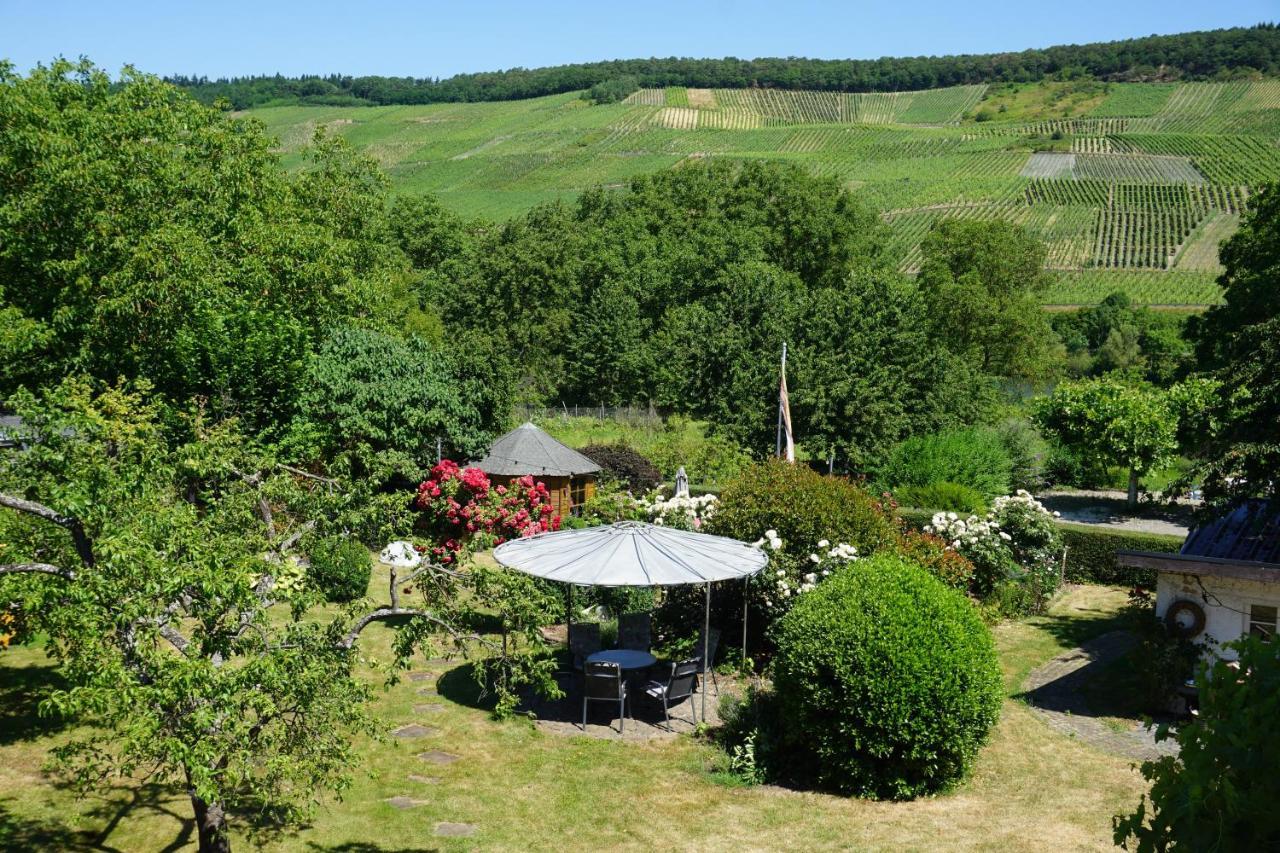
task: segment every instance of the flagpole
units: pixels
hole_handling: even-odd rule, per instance
[[[782,449],[783,433],[783,402],[781,384],[779,386],[776,443],[776,448],[775,455],[780,459],[783,455]],[[782,376],[785,377],[785,372],[787,356],[787,345],[784,341],[782,349],[781,366]]]

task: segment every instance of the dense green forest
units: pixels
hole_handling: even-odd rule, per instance
[[[1254,26],[991,54],[844,60],[790,58],[724,59],[660,58],[605,61],[534,69],[516,68],[494,72],[460,74],[446,79],[340,75],[291,77],[261,76],[211,80],[197,76],[169,78],[207,104],[223,99],[236,110],[271,103],[303,103],[333,105],[394,104],[513,100],[587,89],[607,81],[624,78],[636,87],[767,88],[851,92],[892,92],[981,83],[1034,81],[1055,76],[1066,78],[1085,76],[1121,81],[1205,79],[1252,73],[1274,74],[1280,66],[1280,30],[1273,23]]]

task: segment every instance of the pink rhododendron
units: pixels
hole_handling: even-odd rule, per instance
[[[499,544],[510,539],[560,529],[561,521],[550,501],[550,492],[544,483],[536,481],[532,476],[524,476],[510,485],[500,484],[495,487],[484,472],[475,467],[461,468],[450,460],[443,460],[432,468],[430,478],[418,486],[415,504],[423,512],[423,526],[429,529],[441,544],[431,549],[432,555],[443,564],[455,561],[459,552],[469,544]]]

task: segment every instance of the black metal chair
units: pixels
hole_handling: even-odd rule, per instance
[[[625,705],[627,698],[627,686],[620,665],[609,661],[588,661],[584,668],[583,716],[582,729],[586,731],[588,705],[589,701],[608,702],[617,702],[619,706],[619,733],[623,733],[625,714]]]
[[[694,653],[700,666],[699,673],[703,678],[703,684],[709,674],[717,695],[719,694],[718,681],[713,667],[717,652],[721,631],[712,627],[706,635],[706,661],[703,660],[704,652],[704,639],[700,632]]]
[[[679,662],[666,664],[666,677],[653,680],[645,684],[644,691],[646,695],[662,704],[667,730],[671,731],[670,708],[689,699],[692,725],[697,726],[696,711],[692,698],[698,681],[699,662],[696,658]]]
[[[623,614],[618,617],[618,648],[648,652],[651,644],[651,615],[647,612]]]
[[[578,623],[570,625],[569,632],[569,646],[573,661],[573,668],[579,671],[583,670],[586,658],[602,649],[601,628],[598,623]]]

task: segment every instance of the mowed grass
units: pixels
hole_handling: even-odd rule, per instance
[[[879,803],[769,787],[737,787],[717,783],[709,770],[720,762],[714,748],[690,738],[650,745],[543,734],[526,720],[495,724],[478,702],[462,662],[439,665],[438,698],[417,694],[423,683],[406,681],[388,689],[378,686],[372,711],[388,730],[413,721],[440,728],[440,735],[409,741],[362,741],[353,783],[340,802],[327,797],[313,825],[283,837],[250,839],[238,831],[234,845],[242,849],[383,851],[493,849],[501,850],[658,849],[741,850],[1110,850],[1110,817],[1135,805],[1145,785],[1128,761],[1100,753],[1051,730],[1016,697],[1031,667],[1115,625],[1125,596],[1118,588],[1082,587],[1069,590],[1046,615],[994,628],[1009,696],[989,745],[982,751],[972,776],[953,792],[908,803]],[[40,694],[59,681],[39,650],[23,646],[3,653],[0,664],[0,849],[118,850],[194,850],[188,802],[176,790],[125,785],[109,796],[77,797],[41,770],[50,748],[68,736],[56,723],[33,716]],[[364,655],[388,660],[390,631],[374,627],[364,638]],[[471,838],[439,838],[432,835],[437,822],[472,823],[477,833]],[[457,754],[460,760],[445,766],[426,765],[414,755],[429,748]],[[415,808],[398,810],[384,801],[399,794],[423,801]],[[415,714],[413,705],[434,702],[444,706],[440,713]],[[383,676],[369,669],[361,677],[380,686]],[[439,781],[411,781],[410,773]]]

